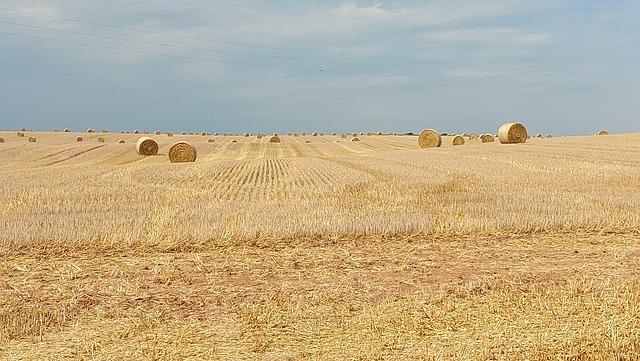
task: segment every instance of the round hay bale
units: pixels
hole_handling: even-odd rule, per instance
[[[170,147],[168,154],[169,161],[172,163],[182,163],[195,162],[197,156],[197,152],[195,148],[188,143],[184,142],[177,142]]]
[[[87,128],[87,133],[95,133],[95,130],[91,128],[89,128],[88,130]]]
[[[553,135],[549,134],[548,133],[547,138],[553,138]]]
[[[233,139],[235,140],[231,140],[231,143],[237,143],[237,140]]]
[[[392,132],[393,137],[394,136],[397,136],[397,133],[396,132]]]
[[[105,133],[109,133],[110,132],[106,129],[102,129],[101,132],[107,134]]]
[[[501,126],[498,133],[499,137],[500,143],[505,144],[514,144],[525,143],[528,138],[527,129],[523,124],[519,123],[508,123]]]
[[[100,137],[96,140],[100,143],[105,143],[105,139],[106,138]]]
[[[125,140],[124,139],[120,139],[116,142],[119,144],[125,144]]]
[[[350,140],[350,142],[358,142],[361,140],[357,137],[352,137]]]
[[[259,134],[255,137],[259,140],[260,140],[264,138],[263,134]]]
[[[252,135],[249,133],[244,133],[244,137],[249,137]]]
[[[150,156],[157,155],[158,151],[158,145],[155,141],[150,138],[146,137],[141,137],[136,144],[136,150],[138,154],[146,156]]]
[[[31,137],[28,138],[28,142],[33,143],[37,142],[36,141],[36,138],[31,136]]]
[[[313,132],[312,135],[313,136],[317,137],[318,135],[318,133],[317,132]]]
[[[345,134],[341,134],[341,138],[346,139],[347,137],[347,135]]]
[[[477,134],[473,133],[472,133],[468,136],[469,140],[478,140],[479,136]]]
[[[26,135],[22,132],[18,132],[17,135],[19,137],[23,137]]]
[[[493,135],[489,134],[482,134],[480,137],[481,142],[484,143],[490,143],[495,142],[495,139]]]
[[[460,135],[457,135],[453,137],[452,143],[454,146],[463,145],[465,144],[465,140],[464,137]]]
[[[70,129],[66,128],[64,128],[63,131],[64,132],[68,133],[69,131],[70,133]]]
[[[76,142],[82,142],[83,140],[84,139],[80,136],[77,136],[76,138]]]
[[[5,142],[4,138],[0,137],[0,143],[5,143]]]
[[[136,130],[133,131],[134,134],[140,134],[140,131],[136,129]]]
[[[469,134],[465,132],[465,133],[462,134],[463,137],[468,138],[469,136]]]
[[[294,137],[298,137],[299,136],[298,133],[294,133],[293,135]]]
[[[217,136],[220,135],[216,132],[212,134],[215,136]]]
[[[154,135],[161,135],[161,132],[159,130],[155,130],[157,131],[154,131]]]
[[[336,136],[336,132],[332,132],[331,134],[332,136]]]
[[[171,132],[167,132],[167,136],[169,137],[173,137],[175,135]]]
[[[359,134],[360,136],[364,136],[364,132],[360,132]]]
[[[24,128],[20,128],[21,133],[22,132],[25,132],[26,130],[26,128],[22,127]]]
[[[440,147],[442,143],[442,138],[440,134],[436,131],[432,129],[426,129],[421,132],[418,138],[418,143],[421,148],[431,148]]]
[[[543,138],[543,135],[541,133],[537,133],[535,137],[539,139]]]
[[[366,136],[367,135],[368,136],[372,136],[373,133],[371,132],[367,132]]]
[[[384,134],[380,131],[379,131],[375,134],[379,136],[382,135]]]
[[[275,134],[269,138],[268,142],[271,143],[281,143],[281,139],[279,138],[277,134]]]
[[[229,133],[223,133],[224,138],[225,137],[229,136]]]
[[[56,128],[54,128],[53,131],[56,132],[60,132],[60,130]]]
[[[186,135],[187,133],[184,131],[179,134],[183,135]]]
[[[146,136],[147,134],[148,136],[149,132],[148,130],[144,130],[143,132]]]
[[[352,137],[356,137],[359,135],[355,132],[351,134]]]
[[[599,131],[594,135],[599,136],[605,136],[609,135],[609,132],[605,130],[601,130]]]
[[[207,134],[207,133],[203,131],[203,132],[200,133],[201,136],[206,136]]]
[[[207,142],[209,143],[213,143],[216,141],[212,138],[209,138]]]

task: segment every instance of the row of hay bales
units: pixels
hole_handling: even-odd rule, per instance
[[[518,144],[525,143],[528,138],[527,128],[522,123],[507,123],[500,127],[497,136],[501,144]],[[426,129],[419,134],[418,141],[419,148],[436,148],[442,146],[442,137],[440,133],[432,129]],[[488,134],[483,134],[479,136],[474,134],[468,134],[467,137],[471,140],[476,140],[480,139],[482,143],[490,143],[495,142],[496,135]],[[456,146],[465,144],[465,136],[464,135],[454,135],[453,137],[452,144]]]

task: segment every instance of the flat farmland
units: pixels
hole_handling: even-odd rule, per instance
[[[431,360],[466,359],[640,359],[640,134],[530,139],[526,144],[508,145],[467,140],[465,145],[452,147],[452,137],[443,137],[443,147],[419,150],[416,136],[359,136],[360,143],[338,136],[282,136],[282,143],[274,144],[252,136],[149,135],[160,144],[158,156],[146,157],[136,154],[137,134],[26,132],[24,139],[13,132],[0,132],[0,203],[0,353],[11,359],[332,359],[339,360],[422,359]],[[180,139],[189,142],[199,152],[196,163],[172,164],[166,159],[169,146]]]

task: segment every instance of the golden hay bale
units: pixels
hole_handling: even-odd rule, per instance
[[[172,163],[180,163],[195,162],[197,156],[197,152],[195,148],[189,144],[185,142],[177,142],[170,147],[168,154],[169,161]]]
[[[374,134],[371,132],[367,132],[366,136],[367,134],[367,136],[371,136]]]
[[[359,135],[362,136],[364,135],[364,132],[360,132]]]
[[[79,136],[77,137],[76,138],[76,142],[82,142],[83,140],[84,139],[80,136]]]
[[[350,140],[350,142],[358,142],[361,140],[357,137],[352,137]]]
[[[110,132],[106,129],[102,129],[101,132],[104,133],[108,133]]]
[[[249,137],[252,135],[249,133],[244,133],[244,137]]]
[[[136,129],[136,131],[135,129],[133,133],[136,134],[140,134],[140,131]]]
[[[537,133],[535,137],[539,139],[544,137],[543,136],[541,133]]]
[[[100,137],[96,140],[100,143],[105,143],[105,139],[106,138]]]
[[[263,134],[259,134],[255,137],[259,140],[260,140],[264,138],[264,135]]]
[[[298,133],[294,133],[293,135],[294,137],[298,137],[299,136]]]
[[[22,132],[18,132],[17,135],[19,137],[23,137],[26,135]]]
[[[149,134],[149,131],[148,130],[144,130],[144,132],[143,133],[147,135]]]
[[[477,134],[473,133],[472,133],[468,136],[469,140],[476,140],[480,137]]]
[[[469,135],[468,133],[463,133],[462,136],[466,138],[470,136]]]
[[[87,133],[95,133],[95,130],[91,128],[89,128],[88,130],[87,128]]]
[[[233,139],[235,140],[231,140],[231,143],[237,143],[237,140]]]
[[[64,127],[63,132],[70,132],[70,129],[66,128],[65,129]]]
[[[207,134],[207,133],[203,131],[203,132],[200,133],[201,136],[206,136]]]
[[[155,141],[150,138],[146,137],[141,137],[136,144],[136,150],[138,154],[146,156],[150,156],[157,155],[158,151],[158,145]]]
[[[212,138],[209,138],[207,142],[209,143],[213,143],[216,141]]]
[[[359,135],[355,132],[351,134],[352,137],[356,137]]]
[[[341,134],[341,138],[342,138],[346,139],[347,137],[347,135],[345,134]]]
[[[175,135],[171,132],[167,132],[167,136],[169,137],[173,137]]]
[[[56,128],[54,128],[53,131],[56,132],[60,132],[60,130]]]
[[[125,144],[125,140],[124,139],[120,139],[116,142],[119,144]]]
[[[220,135],[216,132],[212,135],[216,136]]]
[[[553,135],[549,134],[548,133],[547,138],[553,138]]]
[[[527,129],[523,124],[519,123],[508,123],[501,126],[498,133],[499,137],[500,143],[505,144],[512,144],[525,143],[528,138]]]
[[[332,132],[331,134],[332,136],[336,136],[336,132]]]
[[[5,142],[4,138],[0,137],[0,143],[4,143]]]
[[[398,134],[396,132],[392,132],[392,135],[395,136]]]
[[[273,133],[272,136],[277,137],[278,137],[278,134],[277,133]]]
[[[304,136],[307,134],[304,132],[302,132],[301,135]]]
[[[317,132],[313,132],[312,135],[313,136],[318,136],[318,133]]]
[[[33,143],[37,142],[36,141],[36,138],[34,137],[29,137],[28,140],[28,142]]]
[[[380,131],[379,130],[376,134],[376,135],[380,135],[379,136],[384,134]]]
[[[26,127],[25,129],[24,127],[20,129],[21,132],[25,132],[26,131]]]
[[[228,135],[229,137],[229,133],[223,133],[223,136],[227,137]]]
[[[271,143],[281,143],[281,139],[276,135],[278,134],[275,134],[269,138],[268,142]]]
[[[418,143],[421,148],[431,148],[440,147],[442,143],[442,138],[439,132],[432,129],[428,129],[421,131],[421,132],[418,138]]]
[[[459,135],[457,135],[453,137],[452,144],[455,146],[459,145],[463,145],[465,144],[465,140],[463,136]]]
[[[186,135],[187,133],[184,131],[179,134],[183,135]]]
[[[159,135],[162,133],[158,130],[156,130],[155,132],[154,130],[154,135]]]
[[[599,131],[594,135],[599,136],[604,136],[609,135],[609,132],[605,130],[601,130]]]
[[[489,134],[482,134],[480,137],[481,142],[484,143],[490,143],[495,142],[495,139],[493,135]]]

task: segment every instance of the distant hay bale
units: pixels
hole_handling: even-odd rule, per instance
[[[331,134],[332,136],[336,136],[336,132],[332,132]]]
[[[341,138],[346,139],[347,137],[347,135],[345,134],[341,134]]]
[[[470,139],[468,140],[476,140],[480,137],[476,134],[474,133],[470,133],[472,134],[469,134],[468,138]]]
[[[300,135],[297,133],[293,133],[294,138],[295,137],[298,137]]]
[[[138,154],[146,156],[150,156],[157,155],[158,151],[158,143],[152,139],[147,137],[141,137],[136,144],[136,150]]]
[[[543,135],[541,133],[537,133],[535,137],[539,139],[543,138]]]
[[[149,134],[149,131],[148,130],[144,130],[143,133],[147,135]]]
[[[187,133],[184,131],[179,134],[183,135],[186,135]]]
[[[360,136],[364,136],[364,132],[360,132],[359,134]]]
[[[508,123],[501,126],[498,133],[499,137],[500,143],[505,144],[514,144],[525,143],[528,138],[527,129],[523,124],[519,123]]]
[[[173,137],[175,135],[171,132],[167,132],[167,136],[169,137]]]
[[[109,133],[110,132],[106,129],[102,129],[101,132],[107,134],[105,133]]]
[[[495,139],[493,135],[489,134],[482,134],[480,137],[481,142],[484,143],[490,143],[495,142]]]
[[[306,133],[304,132],[301,133],[302,136],[306,136]]]
[[[231,143],[237,143],[237,140],[233,139],[235,140],[231,140]]]
[[[394,136],[397,136],[397,133],[396,132],[392,132],[393,137]]]
[[[260,140],[264,138],[264,135],[263,134],[259,134],[255,137],[259,140]]]
[[[216,136],[220,135],[216,132],[212,135]]]
[[[161,135],[161,132],[158,130],[157,129],[154,133],[154,135]]]
[[[19,137],[23,137],[26,135],[22,132],[18,132],[17,135]]]
[[[442,138],[439,132],[432,129],[428,129],[421,131],[421,132],[418,138],[418,143],[421,148],[433,148],[440,147],[442,143]]]
[[[249,133],[244,133],[244,137],[249,137],[252,135]]]
[[[25,132],[26,130],[26,128],[22,127],[24,128],[20,128],[21,133],[22,132]]]
[[[5,143],[5,142],[4,138],[0,137],[0,143]]]
[[[318,135],[318,133],[317,132],[313,132],[312,135],[313,136],[317,137]]]
[[[605,136],[609,135],[609,132],[605,130],[601,130],[599,131],[594,135],[599,136]]]
[[[105,143],[105,139],[106,138],[100,137],[96,140],[100,143]]]
[[[356,137],[359,135],[355,132],[351,134],[352,137]]]
[[[357,137],[352,137],[350,140],[350,142],[358,142],[361,140]]]
[[[33,143],[37,142],[36,141],[36,138],[31,136],[31,137],[28,138],[28,142]]]
[[[56,132],[60,132],[60,130],[56,128],[54,128],[53,131]]]
[[[229,133],[223,133],[224,138],[225,137],[229,136]]]
[[[207,142],[209,143],[213,143],[216,141],[212,138],[209,138]]]
[[[549,134],[548,133],[547,138],[553,138],[553,135]]]
[[[468,138],[469,136],[469,134],[465,132],[465,133],[462,134],[463,137]]]
[[[125,140],[124,139],[120,139],[116,142],[119,144],[125,144]]]
[[[65,128],[64,127],[63,132],[67,132],[67,133],[71,131],[69,130],[71,129]]]
[[[136,129],[136,130],[133,131],[134,134],[140,134],[140,131]]]
[[[168,154],[169,161],[172,163],[182,163],[195,162],[197,156],[197,152],[195,148],[188,143],[184,142],[177,142],[170,147]]]
[[[277,134],[275,134],[269,138],[268,142],[271,143],[281,143],[281,139],[279,138]]]
[[[95,133],[95,130],[91,128],[89,128],[88,130],[87,128],[87,133]]]
[[[367,135],[368,136],[372,136],[373,133],[371,132],[367,132],[366,136]]]
[[[83,140],[84,139],[80,136],[77,136],[76,138],[76,142],[82,142]]]
[[[206,136],[207,134],[207,133],[203,131],[203,132],[200,133],[201,136]]]
[[[384,134],[380,131],[379,130],[376,134],[376,135],[380,135],[379,136]]]
[[[460,135],[457,135],[453,137],[452,143],[454,146],[463,145],[465,144],[465,140],[464,137]]]

